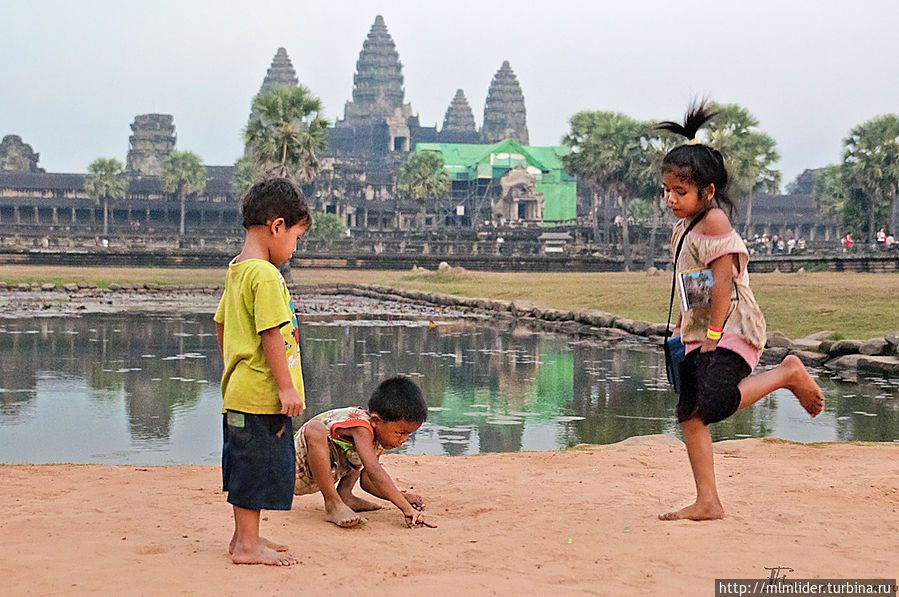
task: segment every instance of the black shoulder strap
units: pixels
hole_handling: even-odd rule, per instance
[[[673,265],[673,273],[670,297],[668,317],[667,319],[665,337],[668,338],[672,334],[669,328],[673,305],[673,301],[675,290],[675,284],[677,273],[677,262],[685,239],[689,233],[710,210],[706,209],[695,217],[687,227],[679,240],[675,253]]]

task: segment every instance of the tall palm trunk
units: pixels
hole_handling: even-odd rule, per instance
[[[104,236],[108,235],[108,198],[104,196],[103,203],[103,234]]]
[[[180,218],[179,235],[183,237],[185,233],[185,221],[186,199],[186,194],[183,184],[179,192],[180,204]]]
[[[890,232],[894,237],[899,235],[899,198],[897,198],[897,187],[894,185],[891,190],[892,199],[891,197],[892,208],[890,224]]]
[[[751,236],[751,228],[752,206],[752,192],[751,190],[747,193],[746,204],[747,204],[746,217],[743,228],[743,236],[747,238]]]
[[[623,263],[625,271],[630,271],[632,268],[632,263],[630,250],[629,227],[627,213],[627,204],[625,201],[624,197],[619,195],[618,199],[618,203],[621,208],[622,214],[622,251]]]
[[[871,205],[869,210],[868,227],[866,238],[866,242],[872,245],[875,241],[876,211],[879,204],[880,194],[878,190],[871,194]]]
[[[599,220],[599,214],[600,204],[599,195],[593,185],[590,185],[591,193],[591,221],[593,233],[593,241],[594,245],[598,245],[600,239]]]
[[[659,222],[659,198],[655,197],[652,202],[653,213],[652,218],[652,224],[647,245],[647,249],[646,260],[643,268],[646,270],[654,266],[654,260],[656,252],[656,239]]]

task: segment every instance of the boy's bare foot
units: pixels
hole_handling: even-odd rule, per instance
[[[341,498],[346,505],[355,512],[372,511],[382,509],[382,505],[363,499],[352,494],[345,496],[341,496]]]
[[[812,417],[816,417],[823,410],[824,402],[824,395],[817,383],[812,379],[801,360],[794,355],[788,355],[779,366],[788,368],[788,379],[786,386],[797,398],[802,406]]]
[[[260,536],[259,538],[259,542],[266,547],[278,552],[284,552],[288,551],[288,547],[286,545],[275,543],[265,538]],[[233,554],[235,549],[236,541],[236,535],[232,537],[229,546],[229,554]]]
[[[697,502],[694,503],[677,511],[661,514],[657,517],[661,520],[668,521],[687,519],[697,521],[704,520],[715,520],[724,518],[724,510],[720,503],[716,504],[701,504]]]
[[[259,564],[277,566],[289,566],[297,564],[298,560],[288,553],[276,551],[264,545],[260,542],[255,548],[243,549],[237,545],[231,555],[233,564]]]
[[[357,514],[347,505],[340,500],[332,505],[326,505],[326,520],[333,523],[342,528],[348,528],[357,526],[368,521],[358,514]]]

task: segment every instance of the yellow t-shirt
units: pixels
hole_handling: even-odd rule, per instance
[[[266,260],[248,259],[243,261],[230,263],[223,295],[213,319],[224,326],[223,344],[224,368],[221,385],[223,400],[223,411],[232,410],[255,414],[279,414],[281,410],[278,388],[262,348],[260,332],[273,328],[280,328],[292,381],[305,407],[304,388],[300,358],[298,326],[287,285],[275,266]]]

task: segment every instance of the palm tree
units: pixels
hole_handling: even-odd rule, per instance
[[[232,194],[239,200],[244,196],[253,185],[261,179],[261,173],[253,161],[248,155],[244,154],[235,163],[232,178],[230,183]]]
[[[648,141],[647,150],[647,167],[643,177],[644,193],[651,198],[652,212],[652,224],[648,242],[646,258],[644,268],[648,270],[655,263],[657,232],[664,206],[664,194],[661,190],[660,181],[662,177],[662,163],[668,152],[680,144],[683,139],[667,131],[655,129]]]
[[[103,235],[108,235],[108,207],[110,201],[120,200],[124,198],[129,184],[128,174],[120,161],[114,158],[97,158],[88,167],[88,173],[84,182],[85,191],[98,203],[103,203]]]
[[[257,95],[252,102],[252,116],[245,130],[245,140],[249,154],[258,167],[266,174],[291,178],[300,184],[312,183],[321,169],[318,155],[326,149],[326,130],[330,123],[321,116],[322,108],[321,102],[305,87],[301,85],[296,87],[278,86]]]
[[[397,176],[396,188],[397,194],[403,199],[418,199],[420,209],[418,226],[423,228],[428,201],[432,199],[438,201],[444,199],[449,193],[451,185],[448,173],[446,172],[444,158],[440,153],[433,151],[413,152],[401,166]]]
[[[572,129],[563,139],[563,143],[572,148],[572,152],[562,158],[567,171],[579,176],[584,176],[618,204],[622,215],[622,249],[623,263],[626,270],[631,268],[628,210],[630,202],[641,187],[647,168],[647,150],[650,126],[618,112],[579,112],[571,119]],[[597,231],[597,225],[594,219],[594,235]],[[594,214],[597,206],[594,198]]]
[[[874,242],[876,224],[880,211],[888,211],[891,231],[895,235],[899,229],[899,202],[897,202],[897,185],[899,185],[899,116],[888,114],[873,119],[855,127],[844,141],[844,166],[850,179],[855,181],[869,198],[867,237],[867,242]]]
[[[184,237],[185,229],[185,205],[187,195],[202,193],[206,187],[206,175],[205,168],[200,157],[195,153],[188,151],[172,151],[165,159],[163,163],[163,172],[161,178],[163,190],[168,193],[177,193],[180,201],[180,218],[179,235]]]
[[[754,192],[764,190],[770,193],[776,193],[781,181],[781,172],[773,168],[773,164],[780,159],[774,139],[765,133],[755,130],[760,122],[748,110],[736,104],[714,105],[710,107],[716,113],[709,123],[709,143],[723,153],[729,176],[731,181],[728,186],[734,189],[734,199],[745,201],[747,206],[743,234],[749,235],[752,213],[752,197]]]

